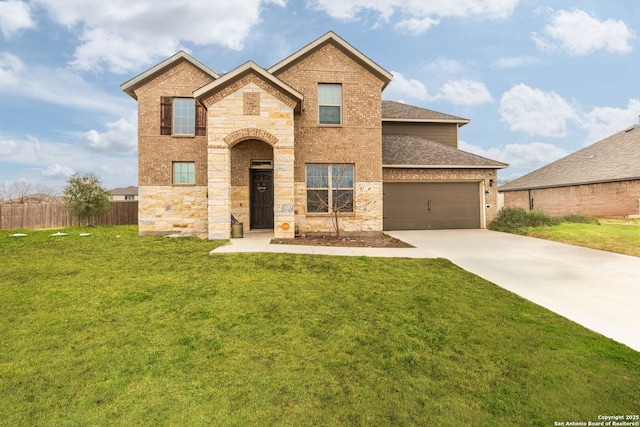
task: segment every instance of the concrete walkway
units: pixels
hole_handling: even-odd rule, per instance
[[[240,252],[266,252],[381,257],[446,258],[462,268],[603,335],[609,337],[640,352],[640,283],[640,258],[616,254],[532,238],[483,230],[432,230],[428,231],[399,231],[388,233],[416,247],[408,249],[402,248],[393,249],[371,248],[322,247],[291,245],[269,245],[272,233],[246,233],[243,239],[232,239],[230,244],[216,249],[211,253]]]

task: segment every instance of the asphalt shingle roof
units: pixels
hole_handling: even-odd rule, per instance
[[[383,156],[383,166],[402,166],[435,167],[496,168],[504,168],[508,165],[454,148],[440,143],[419,137],[405,134],[383,134],[382,148]]]
[[[617,181],[640,179],[640,126],[637,125],[615,134],[532,172],[504,185],[500,186],[499,191],[510,191],[539,188],[544,188]]]
[[[435,111],[394,101],[382,100],[382,120],[406,120],[429,121],[443,121],[464,124],[469,123],[471,120]]]
[[[115,188],[108,191],[113,195],[132,195],[130,194],[137,195],[138,193],[138,187],[136,186],[128,186],[130,187]]]

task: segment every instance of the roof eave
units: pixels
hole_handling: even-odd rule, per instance
[[[608,179],[589,181],[578,182],[570,183],[552,184],[539,186],[525,186],[513,188],[509,188],[505,189],[500,188],[497,190],[504,192],[536,190],[555,188],[569,187],[583,185],[590,185],[595,184],[616,182],[627,181],[633,181],[640,180],[640,176],[635,177],[615,178]]]
[[[471,122],[469,119],[416,119],[394,118],[386,118],[382,117],[382,122],[388,122],[411,123],[440,123],[459,124],[462,126]]]
[[[136,89],[160,74],[167,68],[172,66],[179,61],[186,60],[195,66],[215,80],[221,77],[217,73],[184,51],[181,50],[172,56],[121,85],[120,89],[137,101],[137,97],[135,91]]]
[[[289,96],[297,100],[299,104],[303,101],[304,95],[295,89],[271,74],[269,72],[252,61],[248,61],[234,70],[225,74],[214,81],[194,91],[194,97],[199,100],[206,98],[208,94],[236,79],[240,78],[244,75],[253,72],[259,75],[269,82],[279,88]]]
[[[287,67],[317,48],[328,42],[332,41],[338,44],[341,48],[346,50],[350,54],[357,59],[360,64],[363,65],[379,77],[383,82],[382,90],[394,79],[392,74],[373,61],[332,31],[330,31],[325,34],[276,64],[267,70],[270,73],[275,74],[279,71]]]
[[[392,168],[415,169],[503,169],[508,167],[510,165],[420,165],[398,164],[383,164],[382,167],[385,168]]]

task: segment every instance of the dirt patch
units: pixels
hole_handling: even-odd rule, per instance
[[[313,235],[297,237],[293,239],[272,239],[271,244],[278,244],[300,245],[323,246],[363,247],[386,248],[411,248],[412,246],[402,241],[382,233],[380,235],[370,236],[359,236],[355,235],[343,236],[338,237],[334,235]]]

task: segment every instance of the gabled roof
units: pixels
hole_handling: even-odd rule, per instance
[[[193,92],[194,96],[200,101],[208,97],[211,93],[216,91],[252,72],[258,75],[268,82],[269,82],[280,90],[299,103],[304,99],[303,95],[298,91],[271,74],[251,60],[229,72],[226,73],[214,81]]]
[[[394,101],[382,100],[382,122],[418,122],[457,123],[461,126],[470,122],[470,120],[423,108]]]
[[[124,83],[120,87],[122,91],[123,91],[133,98],[137,100],[137,96],[135,94],[135,90],[139,87],[145,84],[162,73],[167,69],[173,66],[180,61],[187,61],[215,80],[219,78],[219,75],[196,59],[184,51],[180,51],[153,67]]]
[[[454,148],[440,143],[419,137],[405,134],[383,134],[382,141],[383,167],[389,168],[393,167],[400,168],[474,168],[499,169],[506,168],[508,165]]]
[[[545,188],[597,183],[640,179],[640,126],[636,125],[606,138],[589,146],[519,178],[499,187],[499,191],[512,191],[539,188]]]
[[[111,195],[137,195],[138,193],[138,187],[136,186],[128,186],[130,187],[116,188],[113,189],[108,191]]]
[[[268,69],[268,73],[276,74],[286,69],[328,43],[332,43],[349,56],[383,81],[383,89],[389,84],[393,77],[392,74],[377,64],[332,31],[329,32],[299,50]]]

